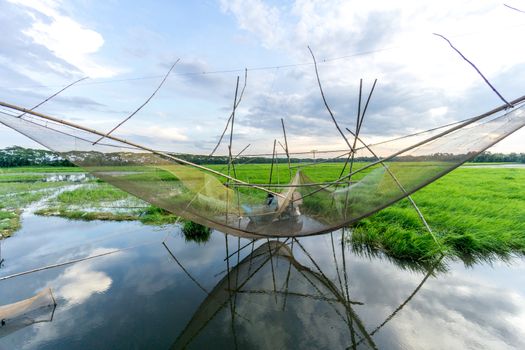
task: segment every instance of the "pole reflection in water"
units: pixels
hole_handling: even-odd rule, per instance
[[[338,261],[335,247],[332,243],[333,262],[336,278],[332,281],[299,239],[293,238],[282,240],[260,240],[261,244],[256,248],[256,241],[241,247],[238,238],[236,244],[231,244],[229,237],[225,235],[226,265],[226,274],[209,293],[180,263],[165,243],[164,246],[182,269],[207,295],[172,345],[171,349],[200,348],[212,345],[216,347],[245,348],[378,348],[373,337],[388,322],[412,299],[431,275],[437,265],[432,266],[412,293],[379,324],[375,327],[366,327],[359,315],[359,308],[367,308],[360,300],[352,300],[349,290],[352,276],[348,276],[344,256],[344,245]],[[251,247],[251,252],[241,260],[239,250]],[[236,251],[230,251],[235,245]]]

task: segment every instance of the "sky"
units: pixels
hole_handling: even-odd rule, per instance
[[[271,152],[274,137],[282,139],[281,118],[285,121],[290,151],[324,150],[344,147],[344,143],[333,124],[320,96],[308,46],[312,48],[319,63],[319,72],[327,100],[341,126],[354,128],[357,111],[359,80],[363,79],[364,91],[369,92],[374,79],[378,80],[362,130],[363,139],[370,142],[418,131],[474,116],[501,105],[500,101],[471,67],[434,33],[444,34],[481,70],[506,99],[512,100],[525,92],[525,47],[520,45],[525,29],[525,14],[508,8],[500,1],[441,0],[437,1],[321,1],[299,0],[293,1],[231,0],[178,1],[2,0],[0,6],[0,100],[26,107],[32,107],[68,84],[83,77],[89,77],[40,107],[38,111],[103,131],[108,131],[142,104],[156,88],[171,65],[181,58],[162,88],[147,106],[114,133],[119,136],[144,145],[174,152],[207,154],[213,149],[231,112],[237,77],[243,82],[244,68],[249,69],[246,90],[236,113],[233,137],[234,154],[250,144],[250,152]],[[4,126],[0,126],[0,148],[15,145],[38,147],[36,143]],[[521,130],[491,149],[495,152],[525,152],[525,130]],[[507,0],[506,4],[525,10],[525,0]],[[219,153],[226,154],[228,142],[223,142]]]

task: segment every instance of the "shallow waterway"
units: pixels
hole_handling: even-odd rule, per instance
[[[462,263],[444,262],[448,270],[404,267],[387,259],[356,254],[347,246],[342,250],[340,232],[296,240],[261,240],[251,245],[251,241],[213,232],[209,241],[203,244],[187,242],[177,226],[159,228],[132,222],[71,221],[60,218],[35,216],[29,211],[23,215],[22,229],[2,243],[0,276],[16,276],[0,281],[0,306],[25,300],[50,287],[56,306],[44,305],[12,320],[8,319],[0,328],[0,349],[175,349],[179,348],[250,349],[341,349],[350,348],[407,349],[525,349],[525,263],[523,259],[464,267]],[[51,268],[23,275],[16,274],[46,266]],[[55,266],[91,256],[98,257],[61,266]],[[248,245],[237,254],[237,248]]]

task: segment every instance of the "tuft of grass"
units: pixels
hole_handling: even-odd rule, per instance
[[[139,216],[140,221],[145,224],[152,225],[161,225],[172,224],[176,223],[179,219],[179,217],[161,208],[154,206],[149,206],[146,210],[142,212]]]
[[[94,187],[84,187],[69,191],[63,192],[57,196],[57,201],[62,204],[67,205],[75,205],[90,204],[104,202],[109,202],[127,199],[131,196],[130,195],[119,189],[110,185],[102,183]]]
[[[191,221],[185,221],[183,227],[182,231],[184,235],[186,241],[193,241],[199,243],[203,243],[207,242],[210,238],[212,230],[209,228]]]
[[[16,210],[10,210],[0,209],[0,239],[10,237],[14,232],[20,228],[20,211]]]

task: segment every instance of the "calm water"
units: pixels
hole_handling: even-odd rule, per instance
[[[334,233],[334,251],[330,235],[301,239],[297,242],[260,241],[246,247],[237,255],[235,251],[251,241],[229,237],[227,245],[224,234],[215,231],[206,244],[187,242],[176,226],[160,229],[133,222],[125,223],[68,221],[60,218],[42,218],[28,214],[24,216],[22,230],[2,243],[2,256],[5,260],[0,275],[5,276],[43,266],[123,249],[117,252],[89,260],[0,281],[0,306],[30,298],[46,288],[51,288],[57,303],[56,308],[44,307],[22,320],[0,329],[0,349],[167,349],[174,348],[275,349],[288,348],[307,349],[382,348],[393,349],[525,349],[525,262],[518,258],[510,264],[497,263],[466,268],[460,263],[447,262],[448,272],[417,270],[401,267],[386,259],[358,256],[346,247],[344,265],[339,233]],[[227,252],[234,255],[225,261]]]

